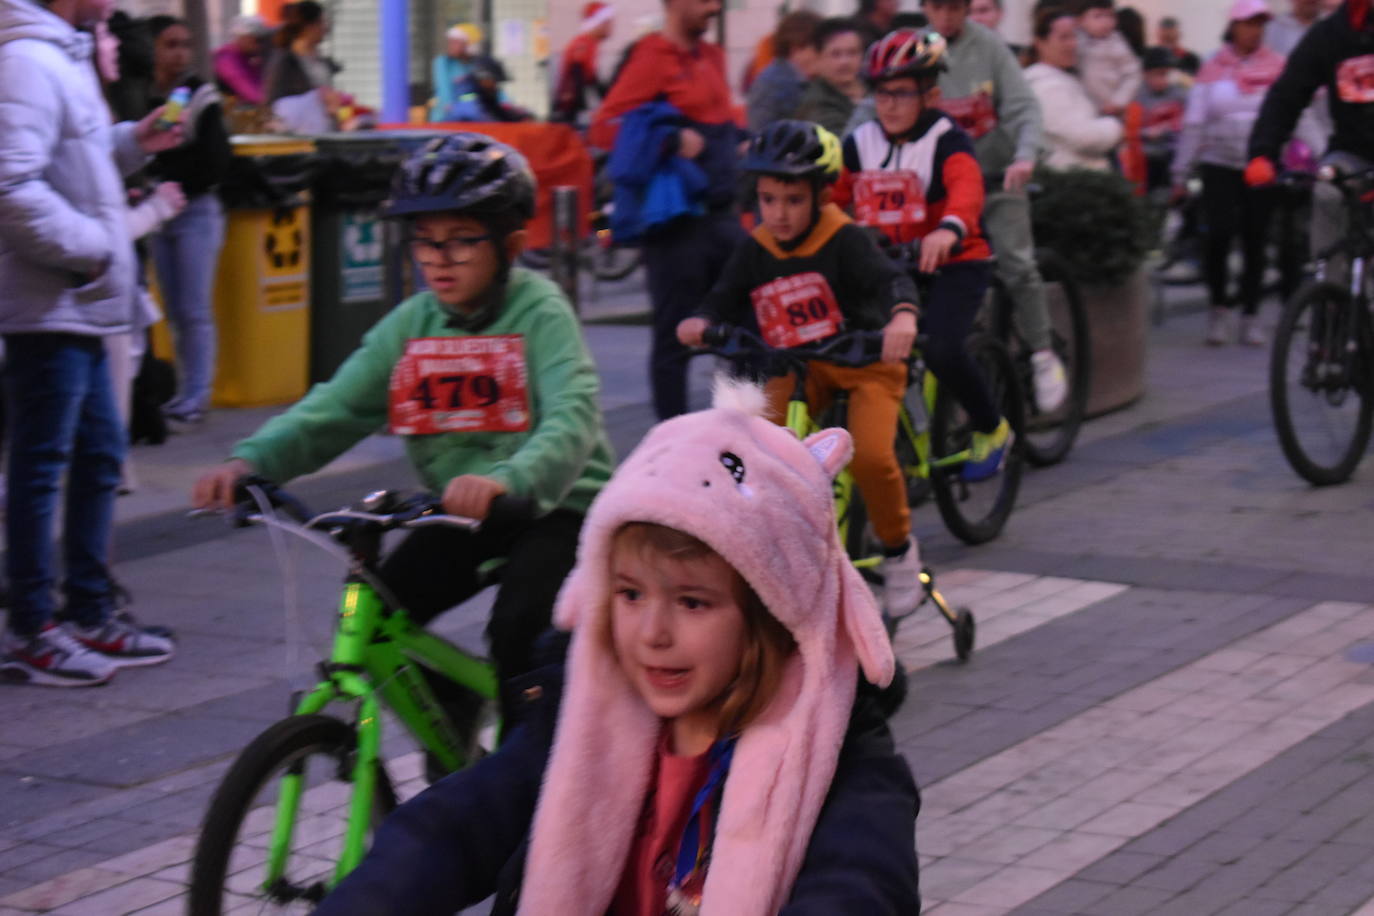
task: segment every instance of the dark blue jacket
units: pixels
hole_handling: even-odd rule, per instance
[[[655,101],[639,106],[623,116],[618,135],[607,165],[614,187],[611,229],[618,243],[634,242],[682,217],[699,215],[705,212],[706,175],[696,163],[676,155],[679,131],[686,122],[676,107],[664,101]]]
[[[500,750],[467,769],[448,776],[396,810],[378,831],[374,847],[360,866],[314,911],[317,916],[446,916],[496,894],[491,916],[507,916],[516,912],[535,807],[552,744],[563,683],[562,664],[545,667],[509,684],[525,710]],[[920,911],[913,832],[920,799],[906,760],[897,753],[874,692],[861,686],[829,795],[822,810],[784,916],[910,916]]]

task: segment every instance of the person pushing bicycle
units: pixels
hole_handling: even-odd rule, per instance
[[[405,223],[408,248],[429,288],[401,302],[365,335],[360,346],[329,380],[235,446],[228,461],[206,472],[193,487],[194,506],[232,508],[237,482],[250,473],[281,483],[324,466],[357,442],[384,427],[401,437],[422,484],[443,495],[444,512],[481,520],[502,493],[532,499],[538,508],[534,520],[494,521],[476,533],[440,527],[415,529],[385,560],[380,576],[419,626],[472,596],[482,586],[478,568],[494,558],[506,559],[487,634],[498,674],[504,681],[530,669],[532,642],[549,625],[553,601],[573,562],[584,513],[609,476],[614,463],[598,403],[599,378],[571,307],[558,287],[540,275],[513,266],[535,208],[535,178],[522,154],[481,134],[457,133],[430,142],[406,161],[396,175],[382,215]]]
[[[912,535],[904,479],[893,448],[899,409],[907,384],[907,365],[916,333],[916,291],[912,279],[883,254],[873,240],[830,201],[830,186],[840,173],[840,143],[831,132],[809,121],[781,120],[767,126],[751,143],[742,167],[754,180],[762,222],[736,250],[696,315],[678,324],[678,339],[687,346],[701,347],[705,329],[715,323],[748,324],[756,321],[765,343],[778,348],[805,347],[848,329],[883,330],[883,361],[863,368],[844,368],[813,359],[806,364],[806,391],[813,410],[821,409],[835,390],[851,391],[850,430],[855,442],[852,470],[885,553],[881,568],[887,610],[896,617],[912,612],[921,600],[919,549]],[[782,423],[794,380],[784,377],[769,380],[766,390],[773,419]]]

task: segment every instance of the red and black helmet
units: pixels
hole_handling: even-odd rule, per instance
[[[913,29],[897,29],[872,44],[867,51],[863,68],[864,79],[871,85],[900,77],[932,78],[947,67],[945,59],[947,47],[945,39],[938,32]]]

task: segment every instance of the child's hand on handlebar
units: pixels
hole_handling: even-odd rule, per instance
[[[909,358],[917,333],[916,314],[907,310],[902,310],[893,315],[883,330],[882,361],[887,362],[904,362]]]
[[[676,331],[678,339],[683,345],[696,348],[703,346],[703,334],[710,324],[706,319],[698,317],[692,317],[683,320],[678,325]]]
[[[234,507],[236,485],[240,479],[253,473],[253,469],[248,462],[240,458],[231,459],[207,471],[193,484],[192,497],[192,506],[197,509],[218,509],[229,510]]]
[[[443,510],[449,514],[482,521],[488,516],[493,499],[507,492],[505,486],[496,480],[478,475],[467,474],[453,478],[445,488],[442,500]]]
[[[923,273],[932,273],[949,260],[950,254],[954,247],[959,241],[959,237],[954,231],[947,229],[936,229],[924,237],[921,242],[918,269]]]

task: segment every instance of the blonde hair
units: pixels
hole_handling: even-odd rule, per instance
[[[739,669],[721,704],[718,735],[738,734],[763,712],[778,689],[786,661],[796,651],[796,644],[790,632],[768,610],[749,583],[722,557],[706,543],[677,529],[647,522],[631,522],[621,527],[612,538],[612,553],[622,550],[646,552],[661,558],[677,561],[690,561],[712,556],[720,558],[734,573],[734,592],[744,617],[745,627],[744,649],[739,660]],[[614,643],[610,636],[611,617],[607,614],[605,638],[614,653]]]

